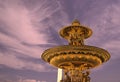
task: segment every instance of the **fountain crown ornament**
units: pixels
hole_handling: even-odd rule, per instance
[[[81,23],[77,20],[74,20],[72,23],[72,25],[63,27],[63,29],[61,29],[59,33],[61,36],[62,37],[68,40],[69,44],[74,45],[84,45],[84,39],[85,39],[91,36],[92,34],[92,30],[89,28],[85,26],[79,24]]]

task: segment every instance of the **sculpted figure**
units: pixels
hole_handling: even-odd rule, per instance
[[[71,79],[67,73],[68,72],[65,72],[64,77],[64,82],[71,82]]]

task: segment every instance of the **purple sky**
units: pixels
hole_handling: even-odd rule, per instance
[[[91,38],[90,38],[85,41],[86,43],[87,44],[103,48],[109,51],[111,55],[111,59],[106,63],[105,63],[101,66],[92,70],[91,77],[92,78],[91,82],[120,82],[120,47],[120,0],[0,0],[0,82],[20,82],[20,79],[24,80],[21,82],[37,82],[35,81],[44,82],[56,82],[57,73],[57,69],[44,62],[40,57],[43,51],[48,48],[60,45],[67,44],[67,42],[58,35],[58,31],[64,26],[69,25],[73,20],[77,18],[79,21],[80,19],[81,24],[88,26],[93,30],[93,34]]]

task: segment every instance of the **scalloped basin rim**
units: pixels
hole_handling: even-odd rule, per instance
[[[82,46],[78,46],[68,45],[61,45],[63,46],[58,46],[51,48],[48,49],[44,51],[44,52],[41,57],[42,57],[43,60],[47,62],[50,62],[48,61],[49,57],[50,57],[55,54],[60,53],[66,53],[67,51],[72,52],[76,53],[74,52],[78,51],[76,52],[88,52],[95,53],[102,57],[104,60],[103,62],[105,62],[110,59],[110,54],[104,49],[98,47],[86,45]]]

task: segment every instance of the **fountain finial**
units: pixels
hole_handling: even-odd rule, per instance
[[[80,22],[76,19],[72,22],[72,25],[76,26],[80,26]]]

